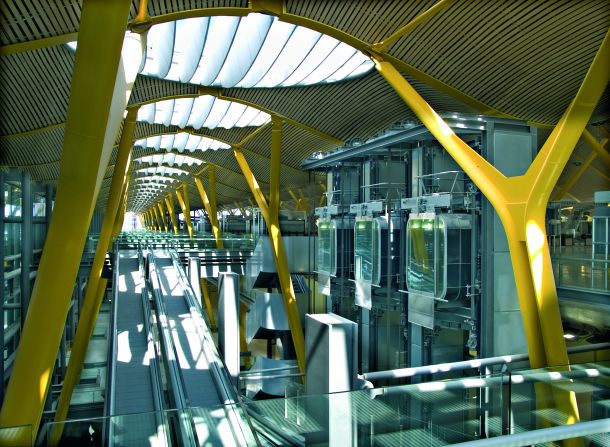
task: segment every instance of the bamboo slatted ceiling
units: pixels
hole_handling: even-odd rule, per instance
[[[408,65],[405,76],[438,112],[480,113],[437,86],[444,85],[457,90],[492,108],[520,119],[551,124],[557,121],[576,92],[610,24],[610,3],[606,0],[518,0],[512,1],[470,0],[454,3],[390,46],[389,54]],[[56,45],[0,56],[0,164],[29,170],[35,180],[54,183],[59,174],[65,120],[75,53],[64,44]],[[414,118],[411,112],[377,73],[372,71],[355,78],[330,84],[279,88],[217,88],[218,100],[241,100],[289,118],[340,140],[367,139],[397,122]],[[370,45],[386,38],[434,4],[436,0],[285,0],[285,12],[327,24]],[[27,2],[23,0],[5,0],[0,6],[0,44],[4,46],[72,35],[79,31],[81,0],[54,2]],[[318,179],[298,170],[301,162],[314,152],[332,149],[337,145],[304,129],[285,123],[284,130],[281,177],[283,185],[297,188],[318,183]],[[247,194],[248,189],[230,150],[183,153],[199,160],[204,164],[179,167],[194,174],[213,162],[222,174],[218,188],[219,202],[230,204]],[[130,100],[131,106],[178,95],[202,95],[199,85],[139,75]],[[175,12],[216,7],[247,8],[248,1],[194,0],[149,0],[147,13],[152,17]],[[243,148],[263,190],[268,188],[271,131],[266,128]],[[608,180],[606,167],[597,159],[575,190],[576,196],[583,197]],[[150,112],[157,105],[149,105],[148,122],[137,122],[136,139],[156,134],[180,132],[181,127],[151,117]],[[242,128],[190,129],[195,133],[237,143],[254,130],[252,126]],[[610,115],[609,92],[607,88],[592,118],[593,125],[606,123]],[[579,145],[560,182],[588,155],[589,146]],[[116,154],[112,155],[100,193],[99,204],[104,205]],[[133,158],[167,152],[137,147],[133,151]],[[202,206],[191,179],[188,193],[193,207]],[[421,74],[431,76],[441,83],[432,88]],[[139,1],[133,0],[129,20],[137,14]],[[134,169],[145,165],[134,163]],[[271,24],[274,19],[262,18]]]

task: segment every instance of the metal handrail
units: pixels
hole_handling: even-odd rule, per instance
[[[610,432],[610,418],[596,420],[567,425],[563,425],[547,428],[531,430],[521,433],[506,435],[483,439],[466,441],[462,443],[452,444],[455,447],[517,447],[542,444],[549,442],[582,437],[602,433],[606,433]]]
[[[175,252],[171,252],[170,255],[190,314],[201,343],[203,353],[208,362],[210,372],[220,397],[224,405],[228,405],[228,416],[235,436],[241,435],[240,445],[249,445],[253,442],[259,443],[251,423],[247,418],[247,413],[242,409],[238,410],[236,405],[241,404],[237,391],[234,387],[217,350],[209,329],[202,316],[202,308],[187,278],[179,258]],[[246,418],[249,430],[246,430],[242,423],[242,416]],[[239,428],[239,433],[234,429]]]
[[[512,363],[529,360],[529,354],[516,354],[514,355],[508,355],[463,361],[449,363],[398,369],[374,372],[370,372],[362,374],[362,378],[369,381],[398,379],[426,375],[458,371],[472,369],[478,369],[482,367]],[[568,348],[568,353],[576,353],[587,352],[605,349],[610,349],[610,343],[600,343]]]
[[[179,435],[180,445],[185,446],[195,447],[196,444],[192,424],[192,418],[187,418],[183,411],[188,409],[188,404],[185,392],[184,380],[180,369],[177,364],[178,355],[167,322],[167,314],[160,290],[160,282],[153,254],[149,253],[147,257],[148,262],[149,276],[152,288],[152,293],[157,311],[157,322],[161,335],[161,344],[164,351],[166,360],[165,363],[172,393],[172,397],[180,419],[178,434]]]

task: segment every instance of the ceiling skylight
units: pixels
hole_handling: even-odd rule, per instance
[[[139,140],[134,143],[134,146],[139,146],[147,148],[153,148],[157,150],[164,149],[168,150],[175,149],[181,153],[185,150],[192,152],[199,150],[204,151],[208,150],[229,149],[231,146],[214,139],[190,134],[186,132],[181,132],[174,134],[165,134],[144,139]]]
[[[196,98],[180,98],[161,101],[141,106],[138,112],[137,120],[155,124],[174,125],[181,128],[190,127],[197,129],[204,127],[210,129],[218,127],[227,128],[253,126],[260,126],[268,122],[272,118],[269,114],[252,107],[236,102],[228,101],[208,95],[204,95]]]
[[[224,16],[193,18],[159,24],[150,28],[147,37],[147,49],[142,74],[170,80],[209,86],[228,87],[270,87],[308,85],[334,82],[364,74],[373,68],[373,63],[367,56],[350,46],[331,37],[306,28],[279,21],[276,17],[263,14],[252,13],[245,17]]]
[[[140,157],[134,160],[134,162],[142,164],[155,165],[167,165],[171,167],[175,165],[179,167],[185,165],[189,166],[196,165],[198,166],[204,163],[202,160],[192,157],[185,155],[177,154],[172,152],[164,154],[157,154]]]
[[[167,182],[171,183],[179,180],[176,179],[176,178],[158,175],[153,175],[149,176],[136,177],[136,181],[149,182],[146,186],[154,186],[165,187],[168,186],[161,183]]]
[[[155,167],[149,167],[137,169],[135,172],[139,174],[156,174],[169,176],[176,175],[188,175],[189,172],[181,169],[164,166],[159,166]]]

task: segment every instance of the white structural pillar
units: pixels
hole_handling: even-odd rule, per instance
[[[240,369],[240,341],[239,336],[240,332],[239,321],[239,275],[235,273],[220,273],[218,280],[218,339],[219,349],[233,382],[237,387]]]
[[[354,390],[357,382],[357,351],[358,329],[356,323],[333,313],[325,314],[306,314],[306,391],[308,395],[323,395],[330,394],[327,399],[311,399],[308,403],[307,413],[314,415],[323,429],[316,434],[308,435],[306,441],[313,443],[321,442],[330,445],[357,445],[357,426],[353,423],[351,393],[345,393]]]

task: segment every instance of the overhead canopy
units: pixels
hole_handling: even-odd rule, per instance
[[[267,120],[269,112],[285,117],[281,173],[284,200],[290,188],[320,197],[319,177],[300,171],[300,163],[314,152],[323,152],[353,140],[366,140],[397,123],[415,119],[413,114],[373,68],[364,51],[368,45],[382,41],[434,5],[436,0],[398,0],[393,2],[286,0],[281,19],[249,9],[247,0],[215,0],[215,12],[227,8],[224,16],[202,17],[213,11],[189,1],[149,1],[147,12],[153,24],[148,31],[146,58],[131,95],[130,105],[141,105],[135,132],[140,145],[133,148],[134,169],[145,164],[175,166],[195,175],[210,164],[218,167],[218,202],[229,206],[251,195],[230,150],[203,150],[239,143]],[[515,118],[549,124],[555,124],[574,96],[610,25],[610,2],[603,0],[553,2],[520,0],[504,3],[474,0],[453,3],[391,44],[387,53],[399,63],[401,71],[437,112],[507,114]],[[0,164],[28,170],[36,181],[54,183],[58,177],[67,107],[75,52],[58,43],[76,39],[80,18],[81,2],[69,2],[59,8],[48,2],[4,1],[0,38],[0,100],[4,108],[0,122]],[[263,191],[268,191],[271,131],[265,128],[244,145],[244,153]],[[575,198],[588,199],[596,187],[609,183],[606,166],[597,158],[574,189]],[[610,116],[607,88],[590,122],[595,125],[605,124]],[[114,166],[114,154],[103,180],[99,201],[101,208],[105,203]],[[591,151],[581,143],[565,171],[573,170]],[[190,202],[194,208],[202,206],[190,175],[185,180],[190,186]],[[139,2],[133,1],[130,20],[137,14]],[[130,182],[130,194],[143,184]],[[190,151],[188,159],[177,150]],[[175,21],[176,15],[193,17]]]

